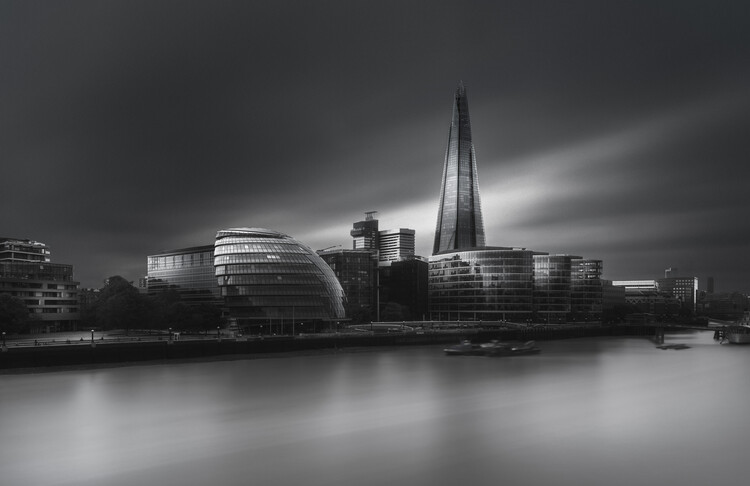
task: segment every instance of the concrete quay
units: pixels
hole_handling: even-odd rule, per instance
[[[104,366],[122,363],[133,363],[149,361],[168,361],[208,358],[250,359],[282,353],[319,352],[336,352],[342,350],[380,346],[401,346],[455,343],[466,338],[474,342],[486,342],[494,339],[505,341],[549,340],[604,336],[641,336],[651,338],[658,332],[663,332],[663,326],[658,328],[652,325],[622,325],[618,326],[584,325],[558,325],[496,329],[469,328],[440,330],[419,330],[376,332],[355,332],[285,336],[254,336],[220,337],[216,334],[170,337],[168,333],[131,335],[96,333],[92,341],[89,332],[79,332],[74,336],[46,335],[9,339],[0,355],[0,372],[30,369],[37,371],[69,366]]]

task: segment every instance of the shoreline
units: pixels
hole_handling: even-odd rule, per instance
[[[0,354],[0,375],[37,373],[141,365],[194,362],[205,362],[247,359],[281,358],[295,356],[361,352],[374,348],[452,344],[466,339],[476,342],[487,342],[493,340],[523,342],[531,340],[540,341],[587,337],[638,336],[658,340],[666,332],[692,330],[714,331],[710,328],[667,327],[639,326],[616,326],[535,328],[519,330],[458,330],[450,332],[320,336],[307,335],[300,337],[283,336],[239,338],[167,340],[113,340],[66,344],[56,340],[54,345],[7,346]]]

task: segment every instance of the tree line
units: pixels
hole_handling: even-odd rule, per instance
[[[121,329],[127,332],[138,329],[172,329],[176,331],[207,332],[223,324],[220,306],[208,304],[189,304],[184,302],[177,290],[173,289],[154,295],[143,294],[123,277],[114,276],[109,278],[93,302],[80,308],[80,327],[84,329],[115,330]],[[21,299],[5,294],[0,294],[0,327],[8,334],[29,332],[34,319]]]

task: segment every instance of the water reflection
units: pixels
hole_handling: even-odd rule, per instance
[[[668,336],[668,341],[689,343],[688,350],[659,350],[647,339],[590,339],[544,342],[541,355],[510,358],[444,357],[437,346],[273,359],[143,366],[2,377],[0,468],[3,484],[205,485],[276,484],[497,484],[629,485],[636,484],[737,484],[749,427],[742,412],[750,390],[743,372],[750,363],[750,348],[715,344],[710,333]]]

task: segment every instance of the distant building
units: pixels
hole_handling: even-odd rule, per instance
[[[147,276],[145,283],[148,295],[153,295],[171,290],[177,291],[184,302],[190,304],[219,304],[221,300],[214,267],[214,245],[205,245],[161,252],[147,257]]]
[[[602,311],[612,311],[619,307],[626,305],[625,287],[621,286],[614,286],[612,280],[602,280]]]
[[[601,320],[604,307],[604,290],[602,278],[603,270],[603,260],[576,258],[571,260],[571,319],[575,321],[596,321]]]
[[[23,301],[29,310],[31,321],[31,332],[44,332],[76,330],[80,319],[78,289],[79,283],[73,279],[73,265],[51,263],[51,252],[44,243],[26,239],[0,238],[0,292],[16,297]]]
[[[380,230],[378,235],[379,262],[393,262],[415,257],[415,230],[406,228],[400,228],[393,230]]]
[[[697,302],[697,312],[702,315],[712,318],[728,321],[733,321],[742,317],[744,313],[750,311],[750,300],[747,295],[736,292],[730,293],[707,293]]]
[[[377,251],[378,247],[378,235],[379,231],[378,226],[378,220],[374,218],[375,211],[370,211],[365,213],[366,215],[365,220],[359,221],[354,223],[353,228],[350,233],[353,238],[353,249]]]
[[[345,294],[332,269],[312,250],[291,237],[275,231],[259,228],[234,228],[217,231],[214,252],[215,273],[220,292],[232,320],[239,327],[254,333],[262,332],[264,325],[284,333],[299,332],[335,326],[337,321],[345,318]]]
[[[377,310],[377,288],[378,266],[375,254],[371,250],[357,249],[332,249],[318,252],[319,256],[329,265],[339,282],[347,298],[346,311],[346,316],[356,321],[370,321],[376,318]]]
[[[403,320],[410,321],[425,320],[428,315],[428,293],[427,289],[428,275],[428,265],[427,260],[417,257],[398,260],[379,267],[380,279],[380,320]]]
[[[573,257],[569,255],[558,255],[537,254],[533,256],[534,270],[534,297],[533,301],[534,305],[535,320],[550,323],[563,323],[567,321],[568,315],[571,311],[571,260],[578,257]]]
[[[680,308],[680,304],[673,296],[666,292],[660,291],[656,280],[645,280],[613,281],[611,285],[624,288],[626,302],[632,305],[641,313],[657,315],[670,315],[677,314]]]
[[[410,310],[397,313],[401,315],[424,315],[426,310],[422,304],[417,304],[418,298],[410,293],[418,289],[426,303],[427,273],[403,271],[411,264],[400,265],[396,272],[399,279],[415,278],[423,280],[408,282],[399,280],[398,288],[390,287],[391,277],[391,265],[397,262],[415,260],[415,229],[401,228],[389,230],[379,230],[379,221],[374,217],[376,211],[365,212],[365,219],[354,223],[350,233],[353,238],[353,251],[368,251],[376,265],[372,268],[371,279],[365,279],[363,275],[364,264],[356,262],[349,251],[320,251],[321,255],[334,269],[348,298],[347,315],[355,321],[366,320],[381,320],[382,313],[390,302],[389,315],[397,314],[392,310],[396,304]],[[358,280],[362,286],[359,290],[353,283],[355,272],[359,274]],[[373,290],[371,300],[367,301],[365,297],[369,295],[368,288]],[[403,291],[408,294],[396,296]],[[363,262],[365,257],[359,257]]]
[[[682,309],[691,313],[695,313],[698,291],[698,277],[667,277],[657,280],[657,287],[660,292],[664,292],[670,295],[681,303]]]

